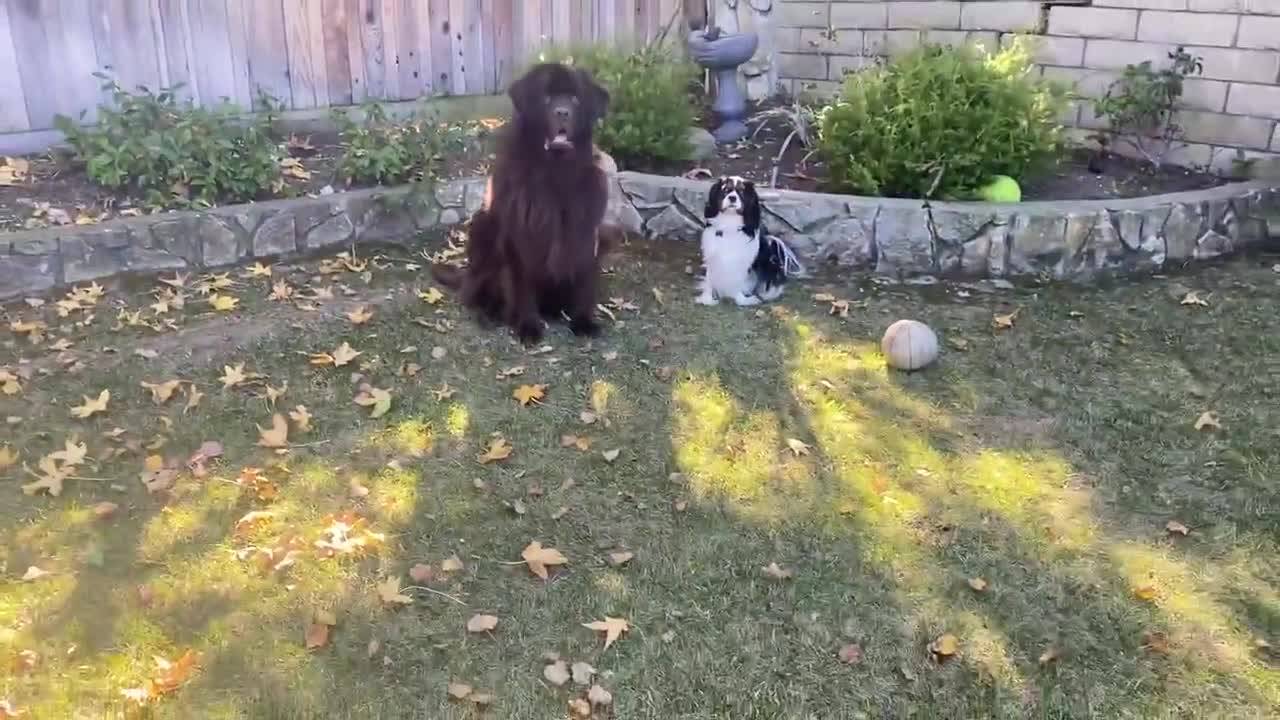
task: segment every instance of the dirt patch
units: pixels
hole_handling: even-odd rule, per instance
[[[1067,154],[1042,176],[1020,179],[1024,200],[1084,200],[1129,198],[1202,189],[1225,184],[1229,179],[1183,167],[1171,166],[1155,169],[1143,163],[1116,154],[1094,159],[1088,150],[1077,150]],[[768,185],[777,164],[776,187],[804,191],[825,191],[827,170],[818,153],[794,139],[782,150],[792,128],[783,117],[762,118],[761,114],[778,106],[765,104],[752,108],[753,121],[748,122],[753,134],[746,140],[733,145],[718,147],[715,156],[705,161],[660,169],[670,174],[682,174],[701,167],[715,176],[736,174]],[[715,127],[714,115],[706,109],[703,124],[708,129]]]

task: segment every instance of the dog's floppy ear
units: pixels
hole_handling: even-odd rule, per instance
[[[704,218],[711,219],[717,216],[720,212],[724,194],[723,190],[725,183],[725,179],[723,177],[713,183],[709,192],[706,205],[704,211]]]
[[[592,122],[604,117],[607,113],[611,97],[607,89],[597,82],[590,72],[583,68],[577,68],[577,73],[581,98],[585,101],[588,113]]]
[[[535,67],[513,83],[507,90],[516,114],[534,118],[540,111],[545,102],[547,78],[548,71],[546,66],[540,65]]]
[[[762,216],[762,210],[753,181],[745,181],[741,194],[742,200],[743,230],[749,236],[754,237],[760,227]]]

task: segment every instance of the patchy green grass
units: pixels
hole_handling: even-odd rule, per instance
[[[592,345],[554,329],[546,352],[520,349],[505,332],[478,327],[449,298],[432,306],[415,297],[426,275],[387,259],[321,278],[314,263],[236,282],[237,310],[216,314],[192,292],[173,328],[115,327],[122,306],[152,318],[150,284],[113,289],[94,307],[60,319],[52,307],[9,306],[8,321],[44,320],[51,330],[38,344],[14,333],[0,347],[0,363],[22,377],[20,393],[0,396],[3,440],[22,460],[1,473],[0,695],[36,718],[111,718],[129,706],[120,693],[155,676],[154,658],[200,652],[200,668],[146,711],[156,718],[463,718],[482,710],[445,692],[451,681],[493,694],[489,717],[562,718],[587,689],[544,680],[545,652],[592,664],[614,703],[596,715],[626,718],[1052,718],[1275,717],[1280,703],[1280,597],[1280,363],[1280,274],[1249,260],[1187,276],[1098,289],[1040,288],[998,293],[952,287],[915,290],[821,276],[761,312],[695,306],[685,251],[631,246],[606,284],[616,322]],[[930,322],[948,345],[938,366],[910,376],[886,371],[875,342],[889,322],[905,315]],[[76,438],[89,452],[59,497],[23,495],[24,469]],[[314,546],[332,515],[357,512],[383,541],[328,559]],[[183,468],[170,490],[150,494],[139,479],[149,454],[181,467],[205,440],[224,445],[203,478]],[[291,423],[287,453],[258,447],[259,429],[300,404],[311,412],[309,431]],[[311,311],[267,298],[271,281],[336,290]],[[519,560],[531,540],[561,550],[570,562],[540,581]],[[205,398],[189,412],[185,388],[162,406],[139,383],[194,382]],[[352,401],[363,382],[392,393],[391,411],[378,419]],[[310,365],[307,354],[332,351],[345,341],[363,354],[346,368]],[[583,622],[625,617],[632,628],[609,648]],[[242,363],[267,379],[226,391],[218,380],[224,366]],[[308,651],[303,636],[319,612],[337,619],[325,646]],[[515,448],[507,460],[483,465],[476,459],[498,432]],[[107,412],[75,421],[69,408],[110,389]],[[375,588],[397,577],[413,604],[387,608]],[[544,401],[521,408],[511,393],[523,384],[546,384]],[[284,553],[295,535],[293,565],[272,572],[260,548]],[[465,623],[476,612],[498,616],[496,631],[468,634]],[[845,318],[811,297],[820,291],[853,301]],[[950,659],[932,656],[929,644],[948,633],[959,642]],[[1021,308],[1012,330],[994,330],[992,316]],[[357,327],[342,314],[363,303],[375,314]],[[1205,410],[1217,413],[1220,430],[1192,427]],[[247,466],[262,469],[259,491],[239,480]],[[1201,291],[1209,306],[1179,304],[1187,288]],[[588,450],[562,446],[564,434],[589,439]],[[626,549],[635,559],[614,568],[608,554]],[[273,513],[260,523],[236,524],[253,510]],[[108,500],[119,509],[96,519],[94,506]],[[441,564],[456,554],[464,568],[446,573]],[[1190,528],[1187,537],[1165,529],[1171,520]],[[32,565],[50,574],[21,582]],[[263,393],[288,386],[273,405]],[[772,562],[791,578],[764,573]]]

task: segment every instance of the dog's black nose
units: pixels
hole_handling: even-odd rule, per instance
[[[558,107],[555,112],[558,119],[564,120],[568,120],[571,116],[571,112],[569,108],[565,107]]]

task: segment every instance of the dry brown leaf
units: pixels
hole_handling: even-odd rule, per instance
[[[355,404],[371,409],[370,417],[375,419],[383,416],[390,410],[392,403],[392,396],[390,392],[384,389],[370,387],[366,387],[361,393],[354,398]]]
[[[606,707],[611,705],[613,699],[611,693],[598,685],[593,685],[588,692],[587,697],[593,707]]]
[[[573,679],[575,684],[585,686],[590,684],[597,670],[588,663],[579,661],[572,664],[571,669]]]
[[[365,308],[365,306],[361,305],[347,313],[346,316],[352,325],[360,325],[368,323],[373,317],[373,313]]]
[[[209,298],[208,302],[215,311],[222,312],[229,312],[235,309],[239,304],[239,298],[230,295],[214,294]]]
[[[1205,430],[1217,430],[1222,428],[1217,413],[1212,411],[1204,411],[1197,419],[1194,425],[1194,429],[1198,431]]]
[[[968,579],[968,584],[975,592],[983,592],[987,589],[988,585],[987,581],[980,577],[976,577]]]
[[[434,570],[430,564],[417,563],[409,569],[408,574],[415,583],[425,583],[430,581],[434,576]]]
[[[940,636],[927,646],[929,651],[936,659],[940,661],[955,655],[958,652],[959,646],[958,638],[952,634],[948,633]]]
[[[544,678],[557,687],[561,687],[569,681],[570,675],[567,664],[562,660],[558,660],[545,666],[543,672]]]
[[[311,365],[341,367],[349,364],[357,358],[362,355],[362,352],[354,350],[347,342],[344,342],[331,353],[325,352],[311,355],[309,361]]]
[[[557,566],[567,564],[568,560],[561,552],[554,548],[545,547],[538,541],[532,541],[522,552],[521,556],[531,571],[540,578],[544,580],[548,579],[548,566]]]
[[[424,291],[417,291],[417,296],[424,302],[430,305],[434,305],[440,302],[444,297],[443,293],[433,286]]]
[[[199,665],[199,656],[194,650],[189,650],[177,659],[171,662],[156,656],[157,672],[143,687],[123,690],[120,692],[125,698],[140,704],[155,700],[178,689],[181,685],[189,680],[194,671]]]
[[[596,414],[590,411],[585,410],[580,413],[579,418],[580,422],[586,425],[593,425],[597,420]]]
[[[606,616],[604,620],[588,623],[584,623],[582,627],[598,632],[605,633],[605,642],[604,649],[606,650],[624,633],[630,631],[630,626],[627,620],[619,618],[615,618]]]
[[[486,452],[482,453],[477,456],[477,461],[483,464],[487,464],[504,460],[510,457],[513,452],[513,447],[507,443],[504,437],[498,436],[491,439]]]
[[[778,580],[785,580],[793,577],[794,571],[788,568],[783,568],[775,562],[771,562],[769,565],[762,568],[762,572],[769,577]]]
[[[71,416],[78,419],[86,419],[91,417],[96,414],[106,412],[110,398],[110,391],[105,389],[100,392],[96,399],[92,399],[87,396],[83,396],[84,401],[81,405],[71,408]]]
[[[64,441],[64,449],[50,454],[49,457],[55,460],[62,462],[65,467],[75,467],[83,464],[87,457],[88,451],[87,446],[73,437]]]
[[[33,581],[52,574],[36,566],[32,565],[25,572],[21,578],[22,581],[27,582]]]
[[[248,279],[271,277],[273,272],[272,267],[261,262],[256,262],[247,268],[244,277]]]
[[[789,449],[796,457],[809,455],[811,451],[811,446],[797,439],[789,438],[785,441]]]
[[[1172,534],[1179,534],[1183,536],[1189,536],[1190,529],[1182,523],[1175,520],[1169,520],[1165,527],[1168,532]]]
[[[492,631],[497,627],[499,620],[497,616],[484,614],[475,614],[467,621],[466,628],[469,633],[479,633]]]
[[[621,451],[620,449],[612,449],[614,450],[603,451],[602,456],[606,462],[611,463],[615,462],[620,455]]]
[[[1158,594],[1158,589],[1154,584],[1148,583],[1135,588],[1133,591],[1135,597],[1146,602],[1151,602],[1155,600]]]
[[[188,384],[185,391],[187,396],[187,401],[182,412],[186,413],[198,407],[204,396],[194,384]]]
[[[446,573],[458,572],[463,570],[465,566],[462,560],[455,554],[441,562],[441,572]]]
[[[96,504],[92,507],[92,513],[96,519],[106,519],[115,515],[119,507],[117,504],[109,501],[104,501]]]
[[[163,405],[169,401],[182,384],[181,380],[175,379],[159,383],[150,383],[144,381],[140,383],[141,387],[150,391],[154,405]]]
[[[19,459],[19,454],[10,447],[6,445],[0,447],[0,473],[16,465]]]
[[[277,413],[272,416],[272,427],[268,429],[258,426],[260,437],[258,445],[262,447],[275,449],[287,447],[289,427],[287,421],[283,415]]]
[[[1046,666],[1055,662],[1060,659],[1061,655],[1059,648],[1055,646],[1051,646],[1043,651],[1038,660],[1039,665]]]
[[[496,375],[496,379],[503,380],[508,378],[522,376],[526,372],[526,368],[523,366],[516,366],[501,370]]]
[[[568,701],[569,714],[572,720],[590,720],[593,713],[592,708],[588,700],[584,698],[574,698]]]
[[[463,683],[452,682],[447,685],[447,692],[450,697],[457,700],[464,700],[471,696],[474,691],[471,685]]]
[[[1013,312],[1006,314],[997,314],[993,316],[993,327],[998,330],[1009,329],[1013,328],[1020,312],[1021,308],[1016,308]]]
[[[307,627],[304,634],[305,647],[309,650],[313,650],[323,647],[328,644],[330,633],[330,626],[326,624],[318,622],[312,622]]]
[[[312,417],[307,408],[303,405],[297,405],[295,409],[289,412],[289,418],[294,421],[297,431],[301,433],[306,432],[310,429],[310,421]]]
[[[391,576],[376,586],[377,593],[382,602],[386,605],[392,606],[397,605],[407,605],[413,603],[413,598],[402,593],[399,577]]]
[[[567,434],[561,436],[560,443],[563,448],[575,447],[579,450],[584,452],[590,449],[593,441],[589,438],[573,435]]]
[[[527,406],[531,403],[535,403],[539,404],[544,397],[547,386],[543,384],[538,384],[534,385],[522,385],[516,388],[512,393],[512,397],[516,399],[522,406]]]
[[[1209,303],[1206,297],[1201,296],[1200,291],[1189,291],[1180,299],[1180,305],[1193,306],[1198,306],[1207,307]]]
[[[367,645],[366,652],[368,658],[373,658],[381,651],[381,642],[376,638],[372,638]]]
[[[239,363],[235,366],[224,366],[223,373],[219,380],[222,382],[224,389],[230,389],[249,380],[251,374],[245,371],[245,363]]]
[[[614,567],[619,567],[631,561],[634,557],[634,553],[629,551],[620,551],[616,552],[613,552],[608,555],[608,563]]]
[[[851,643],[841,647],[837,654],[837,658],[842,664],[849,665],[855,665],[861,662],[862,656],[862,651],[859,645]]]
[[[1168,639],[1165,633],[1156,631],[1148,631],[1143,633],[1142,638],[1142,648],[1162,654],[1168,654],[1170,647]]]

